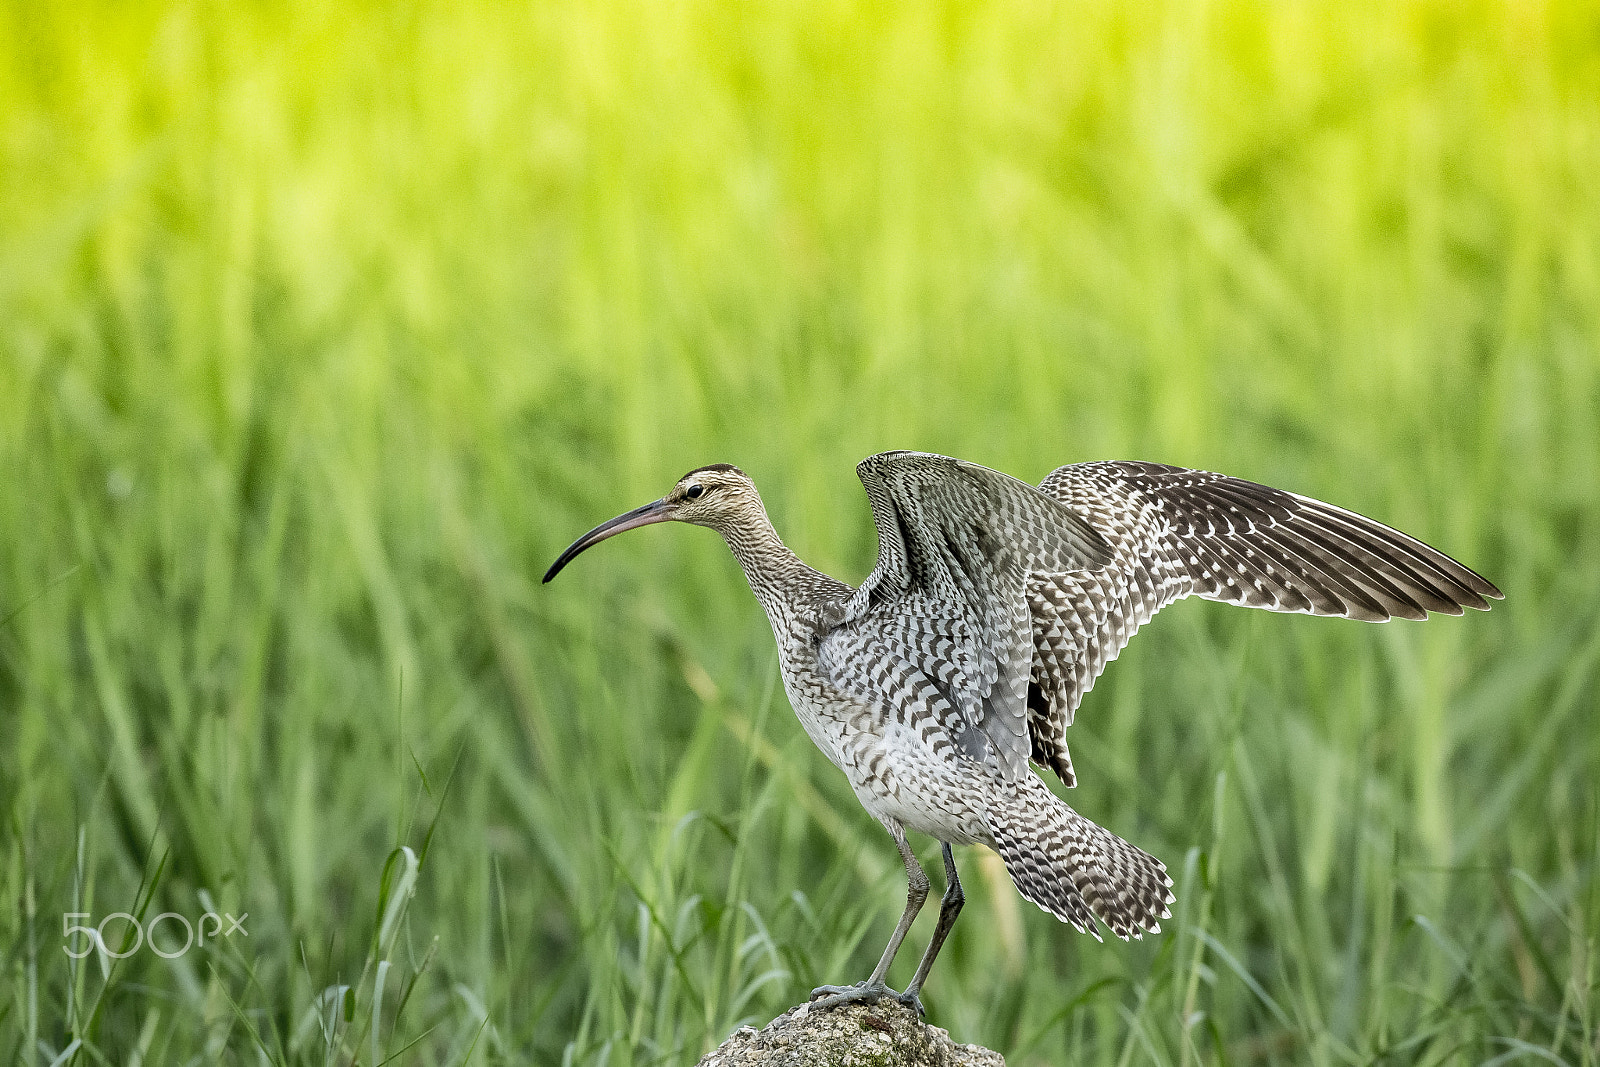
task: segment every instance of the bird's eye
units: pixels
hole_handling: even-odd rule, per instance
[[[702,496],[705,490],[703,486],[698,484],[689,486],[685,493],[686,498],[693,500]]]

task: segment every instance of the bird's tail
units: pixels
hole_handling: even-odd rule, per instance
[[[1168,917],[1172,883],[1162,862],[1078,814],[1029,773],[1020,784],[1021,789],[994,796],[987,806],[987,820],[995,845],[1021,895],[1058,918],[1100,939],[1092,917],[1097,915],[1119,938],[1140,938],[1144,932],[1159,932],[1159,919]]]

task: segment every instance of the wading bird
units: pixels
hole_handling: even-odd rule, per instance
[[[1098,940],[1095,916],[1122,939],[1157,931],[1173,899],[1163,863],[1070,809],[1028,767],[1031,761],[1076,784],[1064,735],[1082,698],[1139,627],[1164,606],[1191,594],[1246,606],[1374,621],[1480,609],[1503,594],[1485,578],[1414,538],[1341,508],[1265,486],[1208,472],[1142,462],[1091,462],[1060,467],[1037,488],[977,464],[932,454],[898,451],[868,457],[857,468],[873,511],[879,544],[877,566],[856,589],[807,567],[778,537],[751,479],[733,465],[716,464],[686,473],[665,497],[603,523],[566,548],[544,577],[546,583],[586,548],[625,530],[672,520],[710,527],[724,537],[773,626],[787,695],[809,737],[847,777],[860,802],[892,835],[908,875],[907,905],[876,968],[863,984],[814,990],[817,1008],[890,995],[922,1011],[919,992],[964,900],[951,845],[979,843],[997,850],[1022,896]],[[908,828],[940,839],[947,881],[936,929],[906,990],[896,994],[885,985],[888,970],[929,891],[929,881],[906,841]]]

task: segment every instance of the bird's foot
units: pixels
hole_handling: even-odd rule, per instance
[[[874,983],[866,981],[848,986],[824,985],[812,990],[810,1004],[813,1009],[825,1009],[848,1004],[874,1002],[886,998],[891,998],[915,1010],[920,1018],[925,1018],[926,1012],[916,992],[898,993],[883,983]]]
[[[887,996],[892,997],[898,995],[884,983],[865,981],[848,986],[826,985],[813,989],[810,1000],[811,1007],[815,1009],[824,1009],[854,1003],[874,1002]]]

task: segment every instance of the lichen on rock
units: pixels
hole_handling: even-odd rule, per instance
[[[763,1028],[742,1027],[700,1061],[699,1067],[1005,1067],[1001,1055],[979,1046],[954,1044],[945,1030],[922,1023],[913,1010],[890,998],[867,1004],[854,1004],[814,1011],[808,1003],[785,1012]]]

